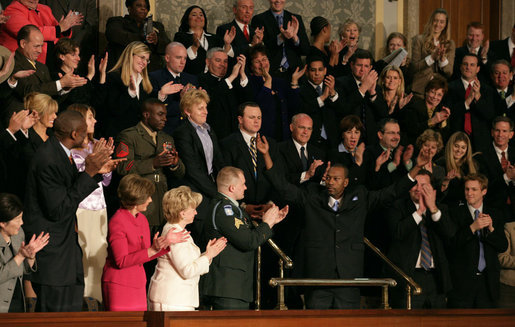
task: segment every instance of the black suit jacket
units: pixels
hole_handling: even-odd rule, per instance
[[[354,278],[363,277],[364,235],[364,226],[368,211],[379,205],[385,205],[406,192],[414,185],[407,176],[390,186],[379,191],[368,191],[363,185],[356,185],[346,188],[337,213],[328,204],[329,196],[326,189],[311,182],[306,191],[286,181],[284,177],[275,165],[264,173],[273,185],[286,199],[289,203],[300,207],[305,211],[304,246],[304,278]]]
[[[515,118],[515,106],[513,103],[509,108],[507,105],[506,100],[502,98],[498,90],[494,88],[492,93],[496,115],[497,116],[507,115],[513,122]],[[505,95],[505,98],[512,94],[513,92],[513,85],[509,86]]]
[[[239,79],[235,79],[232,83],[232,89],[230,89],[224,79],[219,79],[208,72],[199,75],[199,86],[208,92],[210,97],[210,101],[208,105],[208,113],[207,122],[219,138],[223,139],[238,129],[237,112],[238,104],[252,100],[252,91],[249,83],[242,89]]]
[[[211,176],[207,170],[206,159],[203,147],[200,139],[196,131],[190,121],[185,119],[175,131],[173,135],[179,156],[187,168],[185,178],[186,183],[194,190],[213,198],[217,195],[217,187],[214,179],[225,164],[218,142],[216,134],[211,130],[209,134],[213,143],[213,163],[212,161],[213,172]]]
[[[471,116],[472,133],[470,137],[474,151],[480,151],[489,145],[491,139],[490,135],[491,121],[495,116],[495,112],[491,88],[482,82],[480,90],[481,96],[479,101],[472,100],[469,111]],[[451,127],[451,133],[458,131],[464,131],[465,114],[467,111],[465,107],[465,97],[466,91],[461,78],[449,83],[449,90],[443,101],[445,105],[451,109],[451,115],[449,119]]]
[[[250,23],[247,27],[249,35],[249,40],[246,39],[242,31],[235,20],[231,21],[231,22],[218,26],[216,30],[216,36],[222,41],[226,32],[230,30],[234,26],[236,30],[236,34],[231,46],[234,53],[234,57],[229,57],[229,61],[228,72],[232,71],[232,68],[237,61],[236,58],[241,54],[245,55],[248,59],[249,46],[255,33],[255,28],[251,28]]]
[[[425,100],[415,97],[402,109],[402,112],[401,120],[399,122],[401,125],[401,132],[405,132],[401,135],[406,137],[403,143],[415,145],[416,143],[416,139],[427,129],[432,129],[440,133],[445,143],[450,135],[450,119],[448,119],[446,124],[443,128],[441,123],[430,128],[427,121],[434,116],[438,112],[442,110],[443,105],[440,103],[434,111],[432,116],[429,117]]]
[[[340,95],[344,100],[344,106],[343,111],[345,115],[352,114],[356,115],[362,119],[363,107],[365,110],[365,123],[364,121],[365,132],[363,138],[368,146],[369,145],[377,143],[378,122],[382,119],[388,117],[388,108],[382,105],[378,100],[382,93],[379,87],[376,87],[376,93],[377,95],[375,101],[371,100],[368,92],[362,97],[353,75],[353,74],[337,78],[337,88]]]
[[[453,293],[458,296],[467,297],[468,292],[472,284],[477,282],[476,275],[479,259],[479,239],[477,235],[472,233],[470,226],[473,222],[473,218],[466,204],[451,210],[451,216],[456,226],[456,232],[451,241],[449,261],[453,287]],[[484,271],[489,293],[493,300],[498,299],[499,289],[500,267],[498,258],[498,254],[504,252],[508,245],[503,230],[504,220],[497,210],[484,204],[483,211],[491,216],[493,223],[494,231],[481,238],[483,243],[486,267]]]
[[[324,101],[324,106],[320,107],[317,99],[319,95],[316,90],[308,81],[305,80],[300,83],[300,107],[299,112],[307,114],[313,119],[313,132],[310,142],[314,144],[320,144],[324,143],[321,136],[322,127],[323,125],[327,136],[327,142],[328,148],[335,147],[337,144],[340,138],[338,125],[340,120],[346,114],[342,111],[344,107],[343,102],[345,101],[342,94],[338,94],[338,99],[334,102],[329,99],[329,98]]]
[[[389,259],[400,268],[409,276],[413,276],[420,251],[422,238],[420,230],[420,225],[416,223],[412,215],[417,209],[411,198],[397,200],[394,204],[387,212],[388,229],[392,240],[388,254]],[[424,218],[437,277],[438,294],[445,293],[451,289],[451,281],[448,261],[447,259],[445,246],[448,242],[455,232],[455,227],[453,222],[449,216],[447,209],[444,205],[438,205],[441,212],[441,217],[436,223],[432,220],[430,211],[426,210],[426,218]],[[402,284],[406,283],[401,279],[398,279]]]
[[[272,13],[270,9],[255,16],[252,21],[252,29],[264,27],[264,33],[263,42],[267,49],[267,54],[270,61],[270,73],[277,73],[280,67],[283,54],[283,46],[277,44],[277,36],[280,32],[277,20]],[[299,23],[299,27],[298,34],[299,42],[298,46],[295,45],[293,39],[287,40],[284,43],[287,58],[289,66],[289,71],[293,72],[295,68],[302,65],[301,56],[306,55],[309,51],[310,45],[303,22],[302,17],[285,10],[283,12],[283,28],[286,29],[288,24],[292,19],[292,15],[295,15]]]
[[[301,160],[298,152],[292,139],[291,138],[278,144],[279,153],[282,155],[283,169],[289,182],[296,185],[300,185],[300,179],[301,175],[305,170],[303,169]],[[314,160],[321,160],[325,162],[325,154],[323,150],[309,143],[305,145],[305,152],[307,156],[308,164],[308,169]],[[311,181],[319,182],[325,170],[323,166],[319,166],[316,171],[316,175],[312,177]]]
[[[27,241],[35,234],[39,235],[42,231],[50,233],[50,242],[37,254],[38,268],[36,272],[30,275],[30,279],[36,283],[54,286],[61,286],[74,285],[83,278],[82,252],[79,246],[77,233],[75,229],[76,219],[76,211],[80,202],[98,187],[98,182],[102,179],[101,175],[96,175],[94,179],[84,172],[79,173],[75,165],[70,163],[69,159],[57,138],[51,137],[37,150],[27,176],[27,188],[24,207],[24,227]]]
[[[166,67],[149,73],[149,78],[153,86],[152,97],[157,98],[159,91],[163,85],[171,81],[175,83],[179,83],[185,86],[189,83],[197,87],[199,85],[198,82],[197,76],[184,72],[181,73],[176,80]],[[167,133],[171,135],[173,132],[179,125],[181,121],[180,98],[180,92],[169,95],[165,101],[167,108],[167,121],[163,130]]]
[[[251,157],[250,150],[239,130],[222,140],[220,144],[225,161],[227,165],[239,168],[243,170],[246,182],[247,189],[243,201],[248,204],[263,204],[271,200],[277,199],[278,195],[273,192],[273,189],[268,179],[264,175],[265,167],[264,158],[258,150],[257,157],[257,178],[254,177],[254,170]],[[274,163],[281,165],[276,143],[272,138],[267,138],[270,146],[270,154]]]
[[[464,56],[469,53],[468,47],[466,45],[455,49],[455,53],[453,69],[453,73],[450,80],[460,79],[461,76],[460,67]],[[491,60],[484,64],[481,58],[480,59],[479,65],[480,69],[478,74],[478,78],[481,83],[490,83],[489,75],[490,75],[489,69],[489,65]],[[478,56],[480,57],[481,52],[483,49],[483,47],[479,47]],[[489,58],[489,55],[486,57]]]
[[[197,57],[192,61],[188,56],[184,70],[184,71],[191,74],[196,75],[203,73],[205,69],[206,63],[206,58],[207,52],[204,48],[200,46],[197,51]],[[180,42],[188,49],[193,43],[193,34],[188,32],[177,32],[174,37],[174,41]],[[208,43],[208,50],[214,47],[223,47],[223,39],[220,39],[215,35],[204,32],[206,38]]]
[[[511,62],[511,57],[509,52],[509,48],[508,41],[510,37],[507,38],[502,40],[491,41],[489,51],[488,57],[493,59],[491,60],[493,61],[503,59],[509,62]]]

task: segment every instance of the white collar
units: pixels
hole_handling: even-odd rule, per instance
[[[472,207],[471,205],[467,203],[467,206],[470,213],[473,218],[475,216],[474,211],[475,213],[476,208]],[[481,214],[483,211],[483,203],[482,203],[479,208],[477,208]]]
[[[249,146],[250,148],[250,142],[252,137],[257,137],[257,133],[252,135],[249,134],[241,129],[240,130],[240,131],[248,147]]]

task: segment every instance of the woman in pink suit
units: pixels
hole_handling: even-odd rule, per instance
[[[118,194],[122,206],[114,215],[109,222],[108,231],[108,254],[102,276],[102,290],[105,309],[111,311],[143,311],[147,310],[146,285],[146,278],[143,263],[154,259],[168,252],[170,244],[183,242],[189,234],[185,231],[178,233],[169,233],[164,237],[158,237],[157,232],[150,244],[150,232],[147,218],[140,212],[144,212],[151,201],[151,196],[154,192],[154,186],[152,182],[132,173],[122,178],[118,190]]]
[[[70,11],[66,17],[62,17],[58,22],[54,16],[50,8],[45,5],[39,4],[39,0],[15,0],[5,8],[3,15],[10,17],[6,23],[1,26],[0,33],[0,45],[7,47],[10,51],[14,51],[18,48],[17,39],[18,31],[24,26],[30,24],[37,26],[43,34],[45,43],[43,45],[42,51],[37,60],[42,63],[46,63],[47,47],[47,41],[56,43],[61,36],[71,36],[71,27],[82,24],[83,15]]]

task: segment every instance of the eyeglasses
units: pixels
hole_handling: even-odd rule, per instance
[[[149,58],[148,60],[144,55],[138,55],[134,54],[133,56],[135,56],[139,58],[143,61],[145,61],[148,65],[150,62]]]

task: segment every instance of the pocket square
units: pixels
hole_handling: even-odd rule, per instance
[[[358,200],[358,196],[354,196],[352,199],[352,201],[357,201]]]

